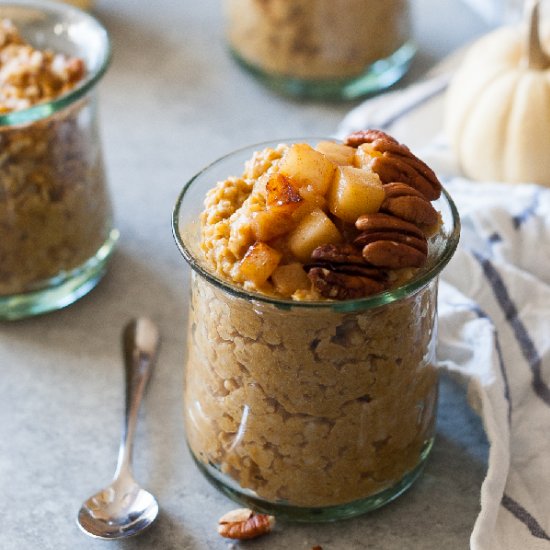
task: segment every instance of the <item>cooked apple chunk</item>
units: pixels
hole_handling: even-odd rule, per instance
[[[261,242],[257,242],[250,246],[240,263],[239,270],[242,277],[246,280],[253,282],[256,286],[260,286],[265,283],[277,267],[281,259],[282,254],[265,243]]]
[[[328,195],[328,202],[329,210],[337,217],[345,222],[354,223],[363,214],[370,214],[378,211],[385,197],[385,192],[381,181],[378,175],[370,170],[360,169],[349,166],[338,167]]]
[[[318,246],[325,244],[335,244],[341,242],[342,236],[336,226],[322,210],[318,209],[314,209],[303,218],[295,229],[288,235],[288,242],[289,248],[293,255],[299,260],[304,263],[310,260],[311,252]]]
[[[310,186],[315,189],[318,194],[325,195],[328,190],[330,184],[336,167],[325,155],[313,149],[310,145],[303,143],[297,143],[290,147],[283,158],[279,166],[279,172],[284,175],[289,177],[297,183],[298,187]]]
[[[293,183],[290,177],[279,173],[274,173],[267,182],[266,187],[266,205],[268,209],[291,213],[304,201],[298,189]]]
[[[298,290],[304,290],[310,287],[310,281],[305,271],[300,263],[290,263],[292,264],[281,265],[276,268],[271,277],[275,290],[279,293],[285,296],[290,296]]]
[[[329,160],[338,165],[342,166],[349,165],[353,165],[356,152],[356,148],[330,141],[320,141],[315,147],[315,149],[325,155]]]
[[[250,227],[253,235],[256,241],[270,241],[275,238],[285,234],[295,227],[297,223],[290,213],[280,212],[276,210],[266,210],[253,213],[250,222]]]
[[[356,167],[361,168],[370,168],[373,159],[377,157],[382,156],[382,153],[373,149],[371,143],[366,143],[359,146],[356,150],[354,163]]]

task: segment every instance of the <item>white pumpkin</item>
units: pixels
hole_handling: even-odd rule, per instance
[[[526,27],[504,27],[490,33],[472,45],[451,83],[447,93],[445,107],[445,129],[463,173],[473,179],[512,182],[533,182],[550,186],[550,59],[543,49],[539,35],[539,1],[534,1],[526,8]],[[545,34],[545,44],[550,43],[550,35]]]

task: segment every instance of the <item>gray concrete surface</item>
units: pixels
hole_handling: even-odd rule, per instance
[[[234,148],[267,139],[332,133],[345,113],[355,105],[293,101],[270,93],[235,66],[224,48],[219,1],[161,0],[154,1],[98,0],[94,11],[111,32],[115,59],[101,86],[101,129],[121,240],[106,277],[95,291],[63,311],[24,321],[0,324],[0,546],[1,550],[148,549],[192,550],[231,548],[216,533],[217,518],[234,505],[202,479],[185,448],[181,415],[181,393],[189,274],[173,243],[170,230],[170,212],[182,184],[205,164]],[[465,548],[478,510],[479,491],[486,467],[487,445],[480,422],[468,408],[462,388],[447,378],[443,379],[437,441],[424,476],[406,495],[382,510],[357,519],[326,525],[279,524],[271,536],[237,548],[306,550],[321,544],[324,550]],[[135,468],[136,478],[157,496],[162,510],[157,524],[144,535],[120,544],[91,540],[79,531],[74,520],[82,500],[109,481],[114,470],[122,413],[123,375],[119,345],[120,330],[127,319],[147,313],[160,324],[163,340],[158,366],[144,405],[136,443]],[[415,5],[416,36],[421,50],[405,83],[412,82],[450,51],[487,29],[459,0],[419,0]]]

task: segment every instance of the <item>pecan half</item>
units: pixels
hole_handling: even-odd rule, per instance
[[[400,196],[398,197],[386,198],[381,205],[381,211],[390,213],[402,219],[410,222],[422,228],[427,228],[432,227],[437,224],[439,218],[437,212],[430,202],[423,198],[415,196]]]
[[[356,147],[366,143],[370,144],[371,150],[382,154],[374,157],[370,165],[373,170],[378,174],[383,183],[398,182],[407,183],[419,191],[429,200],[436,200],[440,195],[442,186],[438,178],[430,167],[412,153],[410,149],[382,131],[370,129],[371,130],[358,131],[351,134],[344,140],[345,144]]]
[[[415,225],[411,223],[391,215],[383,213],[375,213],[371,214],[364,214],[358,218],[355,225],[358,230],[363,232],[367,231],[371,232],[376,231],[395,231],[416,236],[422,239],[425,238],[422,230]]]
[[[384,132],[380,130],[372,129],[368,129],[366,130],[362,130],[356,131],[347,136],[344,140],[344,144],[354,147],[357,147],[365,143],[371,143],[379,139],[385,139],[392,142],[396,144],[398,143],[395,139]]]
[[[374,267],[366,261],[360,248],[348,243],[349,244],[328,244],[317,247],[311,254],[312,262],[305,266],[308,276],[312,282],[315,289],[324,297],[341,300],[364,297],[384,290],[386,275],[383,271]]]
[[[308,275],[317,291],[324,297],[339,300],[355,299],[365,297],[383,291],[386,286],[382,283],[371,278],[357,275],[349,275],[345,273],[337,272],[321,267],[314,267],[309,270]]]
[[[275,517],[265,514],[259,514],[247,508],[232,510],[220,518],[218,522],[218,533],[223,537],[242,540],[255,538],[270,532],[275,524]]]
[[[420,267],[426,262],[426,255],[417,249],[404,243],[388,240],[379,240],[364,246],[363,251],[363,255],[367,261],[376,266],[383,268],[396,269],[408,267]]]
[[[385,154],[373,159],[370,165],[373,171],[377,173],[383,183],[400,182],[406,183],[420,192],[429,200],[434,200],[439,197],[441,190],[440,184],[437,186],[433,185],[430,181],[412,167],[409,162],[396,156]]]
[[[329,263],[347,264],[345,263],[364,265],[365,261],[361,254],[361,251],[351,244],[325,244],[314,249],[311,255],[312,260],[331,262]]]
[[[424,195],[409,185],[401,182],[391,182],[383,186],[385,193],[386,199],[404,196],[415,196],[420,198],[424,198]]]
[[[428,247],[426,239],[422,239],[412,235],[395,231],[380,231],[378,232],[365,232],[361,234],[355,239],[354,243],[362,248],[368,244],[377,241],[384,240],[388,240],[402,243],[417,249],[425,255],[427,255]]]
[[[356,222],[356,227],[362,232],[354,241],[357,246],[362,246],[362,254],[366,261],[376,267],[388,269],[395,269],[407,267],[420,267],[426,262],[428,248],[426,238],[420,229],[415,225],[395,216],[382,213],[362,215]]]

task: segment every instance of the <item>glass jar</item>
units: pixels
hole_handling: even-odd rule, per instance
[[[227,23],[227,38],[232,53],[238,62],[267,85],[278,91],[295,96],[325,98],[350,99],[385,89],[398,80],[407,70],[416,50],[411,41],[411,24],[409,0],[224,0]]]
[[[108,66],[111,51],[107,32],[100,23],[89,15],[73,7],[55,2],[32,0],[13,0],[0,6],[0,19],[9,18],[19,30],[24,40],[35,48],[82,58],[86,67],[85,77],[69,92],[53,99],[24,109],[0,114],[0,319],[16,319],[56,309],[70,304],[93,288],[103,275],[118,234],[113,227],[111,203],[106,181],[97,118],[97,86]]]
[[[434,441],[439,376],[435,367],[437,275],[453,255],[460,234],[457,210],[446,193],[434,204],[441,212],[443,224],[439,232],[430,239],[428,263],[413,278],[401,287],[368,298],[346,301],[296,302],[252,293],[219,278],[205,264],[200,249],[199,217],[206,191],[230,175],[239,174],[244,163],[256,151],[277,143],[266,143],[238,151],[215,162],[192,179],[182,191],[173,214],[173,232],[179,248],[192,270],[184,397],[185,436],[198,467],[214,485],[234,499],[257,510],[300,521],[325,521],[349,517],[380,507],[406,490],[420,474]]]

